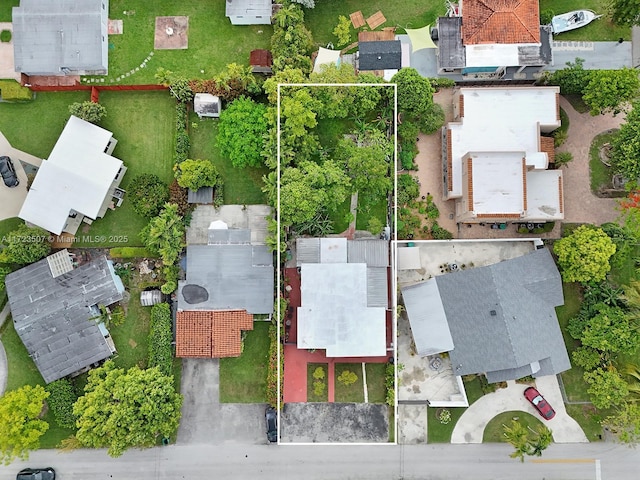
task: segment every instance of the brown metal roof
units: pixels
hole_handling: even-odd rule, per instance
[[[464,0],[462,11],[462,36],[464,45],[491,43],[505,44],[524,43],[540,43],[540,29],[539,6],[538,0]]]
[[[241,356],[241,330],[253,330],[253,316],[244,310],[229,310],[227,311],[181,311],[177,313],[176,324],[176,357],[198,357],[211,358],[234,357]]]
[[[271,51],[262,49],[258,49],[250,51],[250,59],[249,64],[253,66],[272,67],[272,55]]]

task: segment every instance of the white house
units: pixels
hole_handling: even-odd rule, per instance
[[[125,192],[118,187],[126,169],[121,160],[111,156],[117,142],[109,131],[71,115],[48,159],[42,162],[18,216],[27,222],[43,228],[57,235],[63,232],[74,234],[83,220],[90,224],[93,220],[103,217],[108,209],[119,204]]]
[[[560,127],[559,87],[470,87],[459,89],[454,96],[454,121],[443,127],[442,152],[444,192],[445,199],[456,199],[456,221],[466,223],[519,221],[538,222],[562,220],[564,215],[562,170],[548,170],[554,154],[553,138],[540,136]]]
[[[272,0],[226,0],[226,15],[230,20],[233,25],[268,25],[271,23],[272,11]]]

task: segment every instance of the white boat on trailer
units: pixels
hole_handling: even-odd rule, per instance
[[[552,32],[556,34],[576,29],[585,26],[594,20],[602,16],[596,14],[590,10],[576,10],[563,14],[554,16],[551,22]]]

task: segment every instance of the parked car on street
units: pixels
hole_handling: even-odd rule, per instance
[[[524,394],[525,398],[535,407],[538,412],[544,419],[548,420],[552,419],[555,415],[555,411],[538,391],[535,387],[529,387],[525,389]]]
[[[6,156],[0,156],[0,174],[4,182],[7,187],[14,187],[19,185],[19,181],[12,161],[10,157]]]
[[[27,468],[20,471],[17,475],[17,480],[55,480],[56,476],[54,468],[49,467],[44,468]]]
[[[267,407],[265,414],[266,426],[267,438],[269,442],[277,442],[277,410],[273,407]]]

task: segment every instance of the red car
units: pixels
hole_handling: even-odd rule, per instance
[[[527,400],[535,407],[538,412],[544,419],[548,420],[552,419],[555,415],[555,411],[553,409],[535,387],[529,387],[524,390],[524,395]]]

